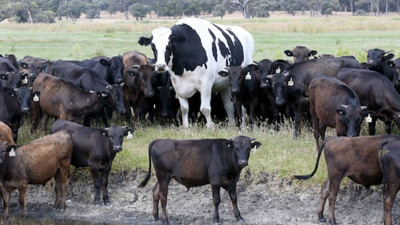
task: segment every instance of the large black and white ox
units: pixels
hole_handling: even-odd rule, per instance
[[[234,109],[232,101],[230,99],[230,94],[228,78],[219,76],[218,72],[229,66],[245,66],[252,63],[252,56],[254,49],[254,41],[250,33],[240,27],[219,25],[197,18],[186,18],[178,21],[172,28],[158,28],[153,30],[151,38],[141,37],[138,44],[145,45],[151,45],[156,61],[155,70],[159,72],[169,71],[171,75],[172,84],[176,92],[181,106],[182,116],[182,125],[186,128],[189,126],[188,117],[189,108],[188,99],[193,96],[196,92],[200,92],[201,96],[201,104],[200,109],[207,121],[207,127],[212,127],[214,124],[210,116],[211,108],[210,104],[212,92],[218,92],[221,96],[226,111],[230,122],[234,123]]]

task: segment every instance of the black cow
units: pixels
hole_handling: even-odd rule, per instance
[[[392,68],[395,69],[395,73],[392,80],[395,88],[398,93],[400,93],[400,58],[398,58],[394,61],[387,61],[387,65]]]
[[[17,94],[13,89],[9,88],[0,88],[0,121],[4,122],[7,125],[11,128],[13,135],[14,142],[17,143],[18,133],[18,131],[22,124],[23,118],[21,110],[21,103],[17,96]]]
[[[341,70],[337,75],[337,79],[341,80],[353,89],[357,94],[360,100],[361,104],[367,106],[368,110],[375,113],[370,115],[372,116],[372,121],[369,125],[369,135],[375,135],[375,128],[376,120],[379,119],[383,120],[386,126],[386,131],[389,135],[391,132],[391,122],[394,120],[397,126],[400,128],[400,96],[396,91],[390,80],[378,73],[374,71],[362,69],[346,69]]]
[[[123,82],[123,79],[122,74],[124,69],[124,65],[122,60],[122,56],[115,56],[110,59],[108,58],[99,58],[98,60],[90,59],[85,60],[78,63],[78,65],[89,68],[95,71],[105,80],[109,83],[112,84],[119,84]]]
[[[242,107],[245,107],[248,113],[249,117],[250,129],[253,130],[253,118],[258,114],[262,114],[256,112],[257,108],[259,104],[259,97],[261,101],[261,99],[266,98],[266,91],[260,88],[261,80],[261,73],[258,72],[258,65],[250,65],[243,68],[240,66],[232,66],[228,68],[228,71],[220,71],[218,75],[225,77],[229,77],[230,86],[231,92],[233,96],[233,100],[235,108],[236,119],[238,128],[240,128],[242,121],[243,116],[242,111]]]
[[[309,84],[314,77],[323,74],[334,78],[341,68],[346,67],[351,67],[358,64],[357,60],[348,58],[345,59],[341,58],[320,58],[303,62],[295,63],[279,74],[269,75],[261,81],[268,84],[270,84],[274,93],[276,105],[282,105],[287,103],[289,107],[294,109],[295,119],[295,123],[294,136],[297,137],[301,132],[301,122],[305,111],[308,107],[308,103],[307,99],[308,94],[307,92]]]
[[[323,142],[319,150],[315,167],[313,171],[310,175],[300,175],[292,176],[296,179],[309,179],[315,174],[318,168],[319,160],[323,149],[328,172],[328,179],[323,184],[321,188],[319,203],[317,212],[319,221],[324,222],[326,221],[323,214],[325,204],[327,197],[329,200],[329,221],[331,225],[336,224],[334,209],[340,184],[343,178],[347,177],[356,183],[363,185],[368,188],[372,185],[377,185],[383,183],[383,176],[378,157],[378,153],[381,143],[386,140],[397,138],[390,135],[381,135],[377,136],[353,137],[332,137]]]
[[[15,93],[16,91],[17,96],[20,101],[21,105],[21,112],[24,114],[29,113],[31,106],[31,102],[34,95],[32,91],[32,87],[26,86],[21,86],[23,87],[15,88],[14,89]]]
[[[395,74],[395,69],[387,65],[387,62],[393,58],[394,58],[394,54],[390,53],[392,51],[385,51],[381,49],[375,48],[376,49],[365,50],[367,53],[367,68],[371,70],[375,71],[383,75],[392,81]]]
[[[18,68],[15,67],[8,59],[1,57],[0,58],[0,74],[2,74],[8,72],[17,72],[19,71]]]
[[[102,189],[103,195],[103,200],[105,205],[111,204],[110,203],[107,186],[108,186],[108,178],[112,165],[112,163],[117,153],[122,150],[123,137],[127,135],[131,136],[133,131],[127,127],[116,127],[114,126],[102,129],[86,127],[75,123],[63,120],[58,120],[51,127],[50,133],[54,133],[61,130],[66,130],[71,134],[73,143],[73,148],[71,161],[71,165],[78,167],[90,167],[94,181],[95,193],[95,204],[100,204],[100,189]]]
[[[307,61],[313,56],[315,57],[318,52],[315,50],[309,50],[307,47],[303,46],[297,46],[292,50],[285,50],[284,52],[287,56],[292,57],[294,57],[294,63],[302,62]]]
[[[70,74],[71,74],[72,71],[76,69],[85,68],[83,67],[82,67],[73,62],[62,60],[58,60],[52,64],[51,68],[49,73],[53,75],[62,79]]]
[[[355,136],[359,136],[363,119],[367,114],[366,110],[367,106],[361,106],[360,101],[356,93],[348,86],[342,82],[334,78],[326,77],[316,77],[311,82],[308,89],[310,105],[310,113],[312,117],[312,121],[314,130],[314,135],[316,142],[317,152],[319,149],[319,137],[321,134],[321,139],[325,140],[325,131],[327,127],[335,128],[337,136],[347,136],[351,137]]]
[[[13,71],[11,72],[0,73],[0,87],[16,88],[21,86],[22,83],[23,85],[23,77],[25,77],[24,73],[22,73]]]
[[[220,187],[229,192],[233,207],[235,216],[238,221],[243,220],[238,209],[237,204],[236,185],[242,169],[248,165],[248,161],[251,149],[262,146],[260,142],[251,142],[255,139],[244,136],[238,136],[233,139],[215,139],[183,140],[161,139],[151,141],[149,148],[149,170],[147,175],[143,181],[139,184],[139,187],[144,187],[150,179],[151,171],[151,160],[153,160],[157,181],[153,189],[153,216],[158,221],[158,203],[161,198],[162,214],[162,220],[163,224],[169,224],[166,208],[168,187],[171,177],[188,188],[210,184],[212,189],[214,206],[214,223],[219,223],[219,218],[218,207],[220,203]]]
[[[383,217],[385,225],[392,225],[392,211],[394,200],[400,188],[400,138],[398,137],[393,139],[383,141],[380,147],[379,152],[379,159],[383,174],[385,183],[386,183],[385,188],[383,200],[384,206],[384,212]]]

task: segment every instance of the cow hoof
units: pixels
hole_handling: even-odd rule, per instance
[[[320,217],[318,218],[319,222],[320,222],[324,223],[328,220],[322,216],[318,216]]]
[[[107,201],[103,203],[105,204],[103,205],[107,206],[111,205],[110,201]]]

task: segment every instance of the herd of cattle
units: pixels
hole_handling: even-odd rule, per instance
[[[334,206],[341,179],[348,176],[355,182],[367,186],[386,183],[384,202],[384,223],[390,225],[393,201],[400,187],[399,136],[390,135],[393,120],[400,129],[400,58],[393,61],[394,54],[380,49],[367,50],[367,61],[360,63],[352,56],[335,57],[328,54],[317,55],[317,51],[301,46],[283,52],[288,56],[295,57],[293,61],[264,59],[258,62],[253,62],[254,41],[250,33],[239,27],[219,25],[200,19],[189,18],[180,20],[171,28],[156,28],[150,37],[140,37],[138,44],[152,47],[154,58],[149,58],[141,52],[132,51],[113,57],[98,57],[81,61],[73,60],[60,60],[54,61],[28,56],[20,60],[10,54],[0,57],[0,164],[4,216],[7,217],[10,192],[18,188],[20,203],[26,216],[25,196],[27,184],[42,184],[54,177],[56,182],[56,196],[55,207],[64,209],[68,182],[69,166],[90,167],[94,182],[96,204],[100,204],[100,191],[105,205],[110,203],[107,189],[108,177],[114,157],[121,150],[124,136],[131,137],[133,131],[129,126],[145,121],[189,127],[189,119],[194,123],[201,121],[200,111],[208,128],[214,126],[214,122],[234,124],[240,129],[248,122],[252,131],[255,121],[270,122],[275,130],[279,130],[280,123],[286,119],[294,121],[294,137],[301,134],[301,122],[305,118],[312,122],[318,155],[317,164],[312,174],[304,176],[293,176],[298,179],[308,179],[315,174],[321,154],[324,149],[328,172],[328,179],[322,187],[318,213],[320,221],[324,221],[323,212],[326,199],[329,198],[329,222],[335,225]],[[158,219],[158,206],[161,199],[163,225],[168,223],[166,207],[169,180],[173,178],[188,188],[208,184],[212,187],[214,206],[214,222],[219,224],[220,187],[228,191],[232,202],[236,219],[242,220],[237,204],[236,187],[242,168],[247,165],[251,148],[258,148],[262,144],[244,135],[231,139],[173,140],[155,140],[149,144],[149,173],[139,187],[145,186],[150,177],[152,160],[158,180],[153,190],[153,216]],[[51,127],[50,134],[26,144],[16,146],[18,131],[24,118],[31,118],[31,132],[36,132],[39,122],[44,135],[49,117],[59,118]],[[127,126],[110,126],[110,120],[114,111],[124,118]],[[387,135],[375,135],[375,123],[379,119],[385,123]],[[368,121],[370,136],[358,137],[364,119]],[[333,137],[325,140],[325,131],[328,126],[334,128],[338,137]],[[92,118],[101,119],[105,128],[90,128]]]

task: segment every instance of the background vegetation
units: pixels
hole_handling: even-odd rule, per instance
[[[399,53],[400,17],[382,17],[378,20],[373,17],[360,17],[356,16],[344,17],[312,18],[306,17],[291,16],[282,18],[226,19],[212,19],[213,23],[232,24],[244,27],[252,33],[255,40],[254,60],[286,58],[282,52],[286,49],[291,49],[297,45],[305,45],[321,53],[330,53],[337,56],[346,55],[355,55],[360,62],[366,61],[366,54],[363,49],[380,48],[393,51],[397,57]],[[21,60],[26,54],[51,60],[64,59],[84,59],[99,55],[115,56],[127,51],[138,50],[152,58],[151,48],[139,46],[137,42],[138,38],[143,35],[149,36],[152,29],[162,26],[170,27],[176,20],[145,20],[141,22],[132,21],[107,24],[100,24],[93,22],[82,23],[60,22],[53,24],[30,24],[0,23],[0,54],[14,54]],[[256,128],[254,132],[238,131],[232,127],[216,126],[213,130],[194,125],[191,129],[164,128],[157,126],[135,126],[134,140],[124,140],[123,151],[117,155],[113,165],[113,172],[132,170],[137,168],[147,170],[148,166],[148,151],[147,147],[151,140],[161,138],[185,139],[190,138],[229,138],[242,134],[254,137],[264,145],[252,154],[246,172],[255,175],[261,172],[276,175],[283,178],[289,178],[294,174],[306,174],[312,171],[315,165],[316,153],[313,135],[307,127],[303,127],[303,135],[296,139],[292,138],[293,131],[290,123],[286,123],[279,132],[275,132],[267,125]],[[26,143],[40,136],[30,134],[30,121],[27,116],[19,134],[19,144]],[[320,184],[326,177],[326,170],[323,158],[319,171],[309,184]],[[122,119],[117,118],[113,124],[123,124]],[[366,135],[366,124],[363,124],[362,135]],[[379,133],[383,133],[382,123],[380,125]],[[335,132],[329,131],[328,136],[333,136]]]

